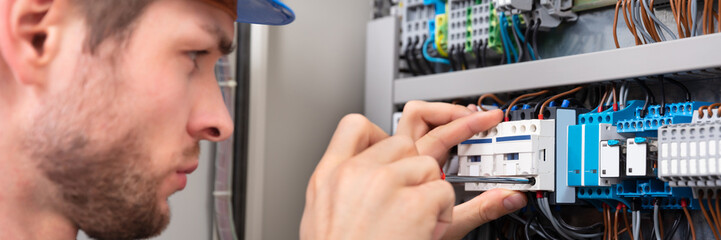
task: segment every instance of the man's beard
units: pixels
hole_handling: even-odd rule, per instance
[[[112,76],[114,71],[106,69],[107,73],[85,73],[80,76],[81,83],[73,89],[60,94],[35,116],[22,141],[24,150],[28,153],[38,168],[52,184],[57,193],[57,199],[52,199],[57,210],[90,237],[100,239],[132,239],[152,237],[160,233],[169,223],[169,211],[161,208],[158,194],[161,181],[170,171],[159,173],[152,171],[150,155],[141,135],[143,128],[133,126],[133,119],[122,115],[122,111],[117,106],[122,104],[121,89],[117,76]]]

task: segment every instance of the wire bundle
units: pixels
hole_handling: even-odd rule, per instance
[[[619,12],[623,13],[624,20],[628,29],[634,37],[635,45],[639,45],[664,41],[678,39],[677,35],[666,25],[658,19],[654,11],[654,0],[618,0],[615,6],[615,10],[613,28],[613,35],[616,48],[620,48],[616,29],[618,24]],[[677,14],[677,8],[674,4],[674,0],[669,0],[674,14],[674,20],[677,20],[678,32],[680,36],[682,31],[680,25],[681,16]]]

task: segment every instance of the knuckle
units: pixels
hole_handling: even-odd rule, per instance
[[[364,116],[360,114],[354,113],[353,114],[349,114],[343,117],[340,121],[339,126],[344,127],[349,127],[368,126],[370,125],[370,121]]]
[[[416,112],[420,109],[422,108],[422,106],[426,103],[423,101],[417,100],[414,100],[407,102],[404,107],[403,112],[404,114],[408,113],[412,114]]]

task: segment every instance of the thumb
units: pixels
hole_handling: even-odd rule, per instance
[[[472,230],[481,225],[507,214],[514,212],[523,207],[528,203],[525,195],[519,192],[505,189],[498,188],[487,191],[469,201],[454,207],[453,214],[453,221],[442,239],[461,239]]]

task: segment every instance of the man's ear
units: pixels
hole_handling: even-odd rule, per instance
[[[57,54],[61,43],[60,38],[60,28],[62,12],[63,10],[67,11],[67,7],[62,7],[57,5],[67,5],[66,1],[60,0],[16,0],[10,7],[9,15],[7,20],[6,31],[5,47],[1,49],[5,54],[5,59],[15,75],[16,80],[23,84],[38,85],[45,85],[46,74],[50,63]]]

